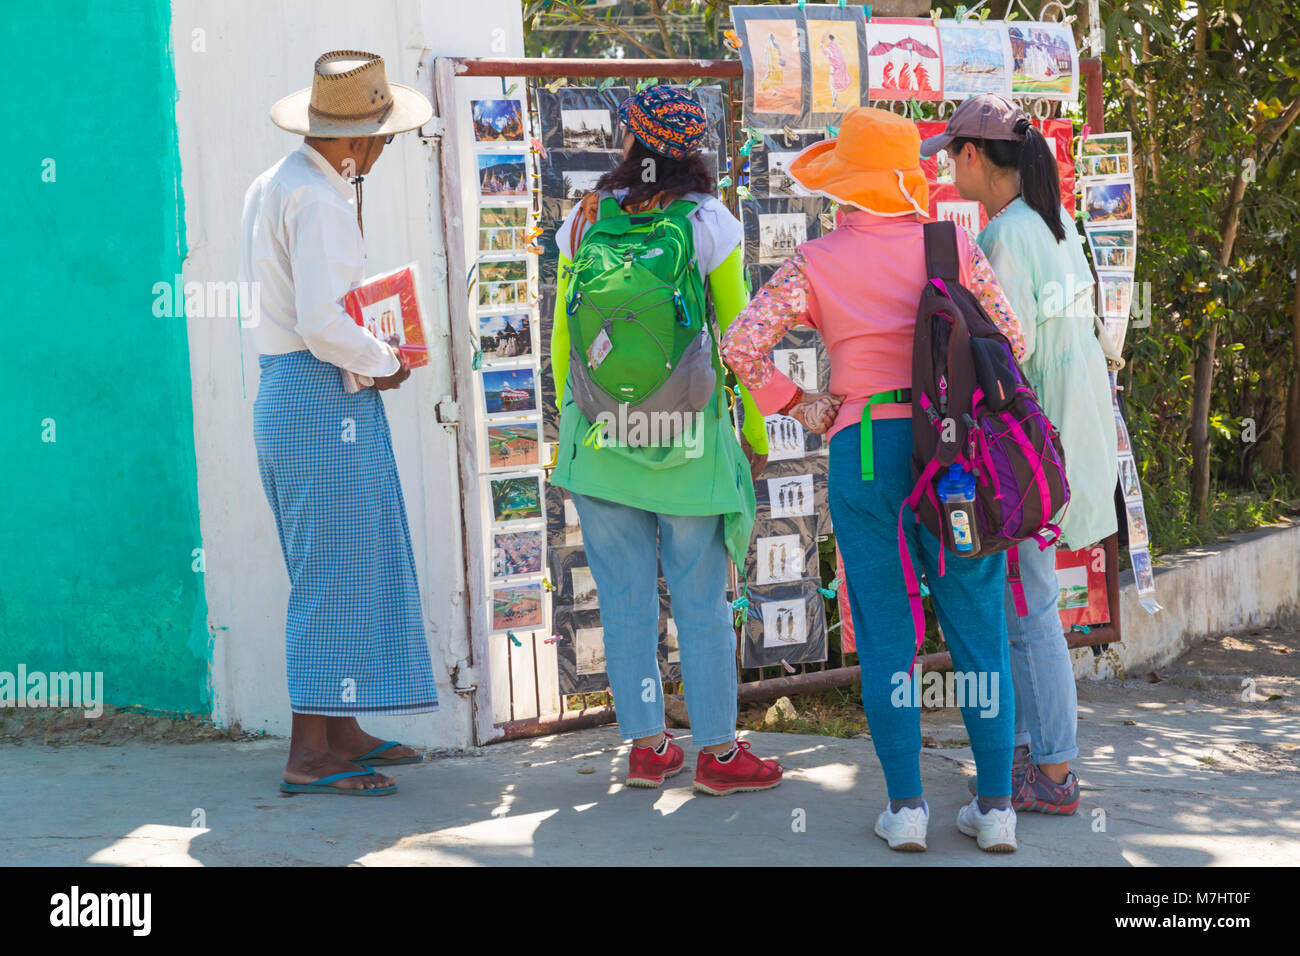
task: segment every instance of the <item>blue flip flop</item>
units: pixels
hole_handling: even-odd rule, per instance
[[[395,747],[403,746],[399,741],[387,741],[366,754],[356,758],[352,758],[352,762],[364,765],[371,764],[378,766],[390,766],[421,763],[424,759],[423,755],[418,754],[414,756],[385,758],[379,755]]]
[[[294,784],[282,781],[280,788],[282,792],[293,794],[306,793],[318,793],[363,796],[380,796],[389,795],[396,792],[397,785],[393,784],[386,787],[365,789],[361,788],[339,788],[330,784],[346,778],[370,775],[374,773],[373,767],[363,764],[364,769],[360,771],[344,772],[327,776],[308,784]]]

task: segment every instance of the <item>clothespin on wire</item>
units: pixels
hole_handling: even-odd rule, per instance
[[[792,666],[783,658],[780,663],[784,670],[789,674],[793,674],[797,673],[796,669]],[[843,5],[843,0],[841,0],[841,5]]]
[[[871,22],[872,18],[873,10],[873,4],[868,4],[864,6],[864,14],[866,22]]]
[[[522,643],[518,638],[513,631],[507,631],[507,635],[512,643],[516,646],[521,647],[524,645]]]

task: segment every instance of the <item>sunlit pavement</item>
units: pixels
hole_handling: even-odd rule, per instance
[[[718,798],[695,793],[689,788],[695,756],[687,730],[677,736],[687,751],[688,769],[659,791],[622,787],[627,752],[612,727],[486,747],[472,754],[389,770],[401,786],[392,797],[280,796],[285,741],[125,747],[23,745],[0,748],[7,783],[0,792],[0,863],[35,865],[466,865],[523,864],[554,865],[766,864],[809,865],[1271,865],[1300,863],[1300,750],[1300,710],[1281,702],[1244,707],[1198,701],[1134,700],[1084,681],[1080,686],[1081,803],[1077,815],[1065,819],[1022,812],[1018,821],[1019,853],[1003,856],[983,854],[953,824],[974,768],[967,749],[925,750],[921,767],[931,814],[927,854],[892,854],[870,830],[886,796],[870,740],[766,733],[744,735],[761,756],[779,758],[787,769],[785,782],[773,791]],[[950,712],[927,717],[927,731],[951,742],[961,731]]]

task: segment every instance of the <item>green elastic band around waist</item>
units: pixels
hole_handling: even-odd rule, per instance
[[[873,395],[869,398],[862,411],[860,434],[861,462],[861,476],[863,481],[872,481],[874,476],[873,434],[872,430],[871,407],[877,404],[895,404],[907,401],[903,397],[905,389],[894,389]]]

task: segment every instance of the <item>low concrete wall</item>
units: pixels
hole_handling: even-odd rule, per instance
[[[1155,567],[1155,597],[1163,609],[1151,615],[1138,602],[1132,570],[1121,573],[1121,619],[1123,643],[1112,645],[1098,657],[1088,647],[1073,651],[1076,677],[1097,679],[1147,671],[1176,659],[1194,640],[1251,626],[1279,622],[1300,616],[1300,522],[1290,520],[1236,536],[1221,544],[1163,556]]]

